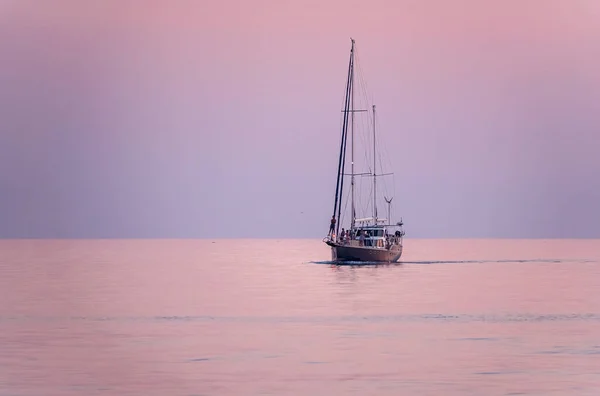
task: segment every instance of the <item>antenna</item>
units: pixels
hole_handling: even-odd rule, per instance
[[[393,199],[393,197],[392,197],[388,199],[388,198],[384,196],[384,198],[386,202],[388,205],[388,224],[391,224],[391,203]]]

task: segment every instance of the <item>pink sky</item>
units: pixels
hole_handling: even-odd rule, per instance
[[[540,236],[600,236],[597,202],[600,198],[598,142],[600,119],[600,5],[596,0],[454,1],[176,1],[121,1],[85,2],[75,1],[5,1],[0,4],[0,83],[5,87],[0,94],[0,177],[2,192],[0,236],[262,236],[317,237],[326,231],[334,191],[341,108],[350,37],[355,38],[365,79],[379,110],[380,132],[395,175],[395,214],[404,216],[409,237]]]

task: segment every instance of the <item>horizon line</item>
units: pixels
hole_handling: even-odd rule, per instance
[[[95,240],[319,240],[323,239],[320,237],[0,237],[0,241],[31,241],[35,240],[44,241],[58,240],[63,241],[74,240],[72,241]],[[600,237],[420,237],[406,238],[405,236],[404,241],[409,240],[600,240]]]

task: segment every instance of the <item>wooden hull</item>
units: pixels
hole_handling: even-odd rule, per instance
[[[355,246],[341,245],[332,243],[330,244],[332,251],[332,261],[351,261],[374,262],[397,262],[402,253],[402,245],[393,245],[389,250],[387,249],[364,246]]]

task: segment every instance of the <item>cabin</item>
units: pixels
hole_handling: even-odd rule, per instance
[[[344,244],[352,246],[361,246],[381,248],[389,248],[390,245],[399,244],[404,233],[400,228],[403,224],[400,222],[394,225],[386,224],[388,219],[380,219],[367,218],[363,219],[355,219],[356,225],[353,229],[348,231],[346,236],[342,241]],[[395,232],[392,228],[398,228]]]

